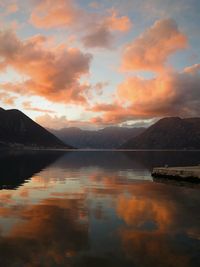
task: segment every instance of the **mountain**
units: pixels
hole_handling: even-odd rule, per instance
[[[200,149],[200,118],[192,118],[182,119],[178,117],[167,117],[169,118],[164,118],[160,120],[145,131],[141,134],[136,137],[133,137],[122,145],[121,148],[126,149]]]
[[[99,130],[94,131],[88,130],[82,130],[78,128],[74,127],[69,127],[71,128],[64,128],[60,130],[55,130],[49,129],[50,133],[51,132],[59,138],[64,142],[69,144],[78,148],[82,148],[103,149],[112,149],[117,148],[125,142],[130,138],[137,135],[141,133],[146,129],[144,128],[136,128],[114,127],[109,127]]]
[[[51,133],[39,125],[24,114],[20,111],[15,109],[7,110],[0,108],[0,147],[22,147],[20,146],[47,148],[70,148],[72,147],[65,144]]]

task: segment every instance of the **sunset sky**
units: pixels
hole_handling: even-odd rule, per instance
[[[0,106],[6,109],[17,108],[45,127],[58,128],[74,126],[82,128],[99,128],[112,125],[135,126],[149,124],[161,117],[170,116],[192,117],[200,115],[200,0],[105,0],[100,1],[76,0],[0,0]]]

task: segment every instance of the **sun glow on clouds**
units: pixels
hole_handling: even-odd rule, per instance
[[[97,2],[62,0],[27,1],[23,6],[21,1],[0,1],[2,17],[0,35],[0,104],[6,108],[20,108],[43,125],[58,128],[69,126],[91,127],[91,123],[99,127],[116,124],[125,125],[142,120],[146,121],[165,116],[199,116],[200,111],[199,106],[200,92],[199,94],[200,73],[198,61],[194,63],[194,53],[198,53],[198,48],[194,45],[193,38],[199,41],[198,37],[186,30],[193,24],[180,16],[177,7],[172,12],[173,18],[166,17],[166,3],[157,5],[155,1],[151,1],[148,7],[152,10],[157,10],[155,20],[155,13],[149,14],[145,4],[143,10],[141,5],[134,5],[134,12],[122,7],[119,0],[111,5],[103,1],[100,6]],[[182,63],[182,70],[177,71],[172,63],[175,59]],[[10,25],[14,22],[19,23],[24,22],[18,29],[14,28],[10,29],[6,25]],[[130,5],[130,0],[123,1],[126,8]],[[194,21],[198,20],[197,14],[194,9]],[[183,13],[189,8],[180,7]],[[188,57],[180,58],[185,52]],[[181,50],[184,52],[180,55],[176,53]],[[194,7],[190,7],[190,16]],[[136,10],[140,16],[134,16]],[[174,3],[175,8],[179,4]],[[161,11],[162,5],[165,10]]]
[[[175,21],[170,19],[165,20],[160,20],[155,22],[153,26],[152,26],[137,38],[131,43],[126,46],[124,50],[122,62],[122,66],[123,70],[140,70],[161,71],[165,68],[165,64],[167,59],[169,55],[177,51],[177,50],[185,48],[187,43],[187,39],[185,35],[180,32]]]

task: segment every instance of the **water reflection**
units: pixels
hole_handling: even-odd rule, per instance
[[[137,161],[142,162],[143,166],[147,168],[151,169],[156,166],[156,167],[163,166],[167,164],[169,166],[189,166],[196,165],[200,164],[200,152],[198,151],[188,151],[184,150],[186,151],[134,151],[124,152],[127,156],[129,158],[134,161]]]
[[[49,165],[57,159],[64,153],[60,152],[42,152],[38,153],[33,151],[32,152],[28,151],[20,152],[21,151],[16,152],[12,151],[12,152],[7,151],[0,155],[0,177],[1,175],[0,184],[0,189],[3,188],[15,189],[26,180],[33,176],[36,173],[40,171]]]
[[[190,267],[200,266],[200,230],[199,226],[200,216],[200,202],[199,187],[193,186],[193,188],[186,186],[180,187],[169,184],[156,183],[151,180],[150,171],[152,164],[159,165],[161,158],[166,159],[166,154],[158,153],[156,158],[156,154],[141,152],[136,153],[108,152],[71,152],[59,158],[57,154],[49,166],[42,165],[41,155],[34,156],[28,165],[27,156],[17,160],[18,164],[12,164],[13,172],[18,178],[32,175],[32,179],[13,190],[0,190],[0,266],[79,266],[84,267],[111,266],[127,266],[148,267],[152,266],[173,267],[177,266]],[[200,153],[185,153],[183,157],[175,153],[168,154],[171,164],[185,164],[187,157],[192,164],[196,164],[200,157]],[[12,157],[2,158],[9,174],[9,162],[15,162]],[[23,172],[21,177],[18,169],[18,165],[22,166],[30,172]]]

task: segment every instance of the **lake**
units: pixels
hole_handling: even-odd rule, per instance
[[[52,152],[13,152],[1,153],[0,162],[0,266],[27,267],[71,266],[76,267],[130,267],[195,267],[200,266],[200,184],[178,182],[170,180],[153,180],[151,176],[152,167],[165,165],[174,166],[195,165],[200,163],[200,152],[172,151],[164,152],[158,151],[106,152],[100,151]]]

